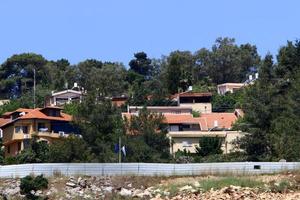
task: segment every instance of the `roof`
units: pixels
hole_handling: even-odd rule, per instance
[[[195,117],[194,118],[192,114],[164,114],[166,124],[199,124],[200,127],[202,131],[206,131],[211,130],[215,128],[215,123],[217,123],[217,127],[223,129],[231,129],[233,124],[237,119],[236,115],[233,113],[202,113],[200,117]],[[123,117],[125,117],[128,119],[130,119],[132,115],[136,115],[135,114],[129,113],[122,113]]]
[[[11,119],[5,118],[0,118],[0,127],[5,124],[9,122],[10,120],[11,122]]]
[[[61,91],[53,93],[52,92],[52,96],[63,95],[61,94],[72,93],[81,95],[84,94],[80,91],[78,91],[69,89],[67,90]]]
[[[185,91],[187,92],[177,93],[171,96],[171,99],[174,99],[180,97],[211,97],[212,95],[212,93],[208,92],[198,93],[200,92]]]
[[[196,119],[198,118],[192,118],[194,117],[190,114],[164,114],[165,119],[166,123],[171,124],[197,124],[200,122]]]
[[[219,87],[220,86],[244,86],[244,83],[222,83],[224,84],[220,84],[216,85]]]
[[[14,122],[18,120],[29,119],[41,119],[46,120],[65,121],[71,121],[73,116],[63,113],[58,117],[50,116],[48,116],[41,111],[45,109],[45,108],[27,109],[20,108],[20,109],[15,110],[17,111],[9,112],[12,114],[18,112],[25,112],[25,114],[13,120],[6,118],[0,118],[0,127],[2,127]],[[57,109],[59,108],[56,108],[51,107],[49,108]]]
[[[202,113],[200,117],[201,129],[204,130],[209,130],[215,127],[215,122],[216,120],[218,124],[217,124],[219,128],[231,129],[233,124],[237,119],[236,115],[233,113]]]
[[[177,106],[147,106],[147,108],[146,106],[147,110],[160,110],[158,109],[164,110],[168,109],[169,111],[169,109],[174,110],[192,110],[192,107],[190,106],[181,107]],[[129,106],[129,109],[137,109],[139,110],[144,108],[144,106]]]

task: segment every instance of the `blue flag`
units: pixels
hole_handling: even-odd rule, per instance
[[[114,152],[117,153],[119,152],[119,144],[115,144],[114,148]]]

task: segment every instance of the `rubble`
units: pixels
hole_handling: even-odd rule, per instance
[[[80,177],[74,178],[76,177],[53,178],[49,179],[49,184],[48,189],[44,191],[40,190],[31,192],[38,197],[45,197],[49,199],[112,199],[117,198],[134,199],[157,200],[166,199],[171,200],[200,199],[217,200],[221,199],[225,200],[250,199],[271,199],[275,200],[280,199],[300,199],[300,192],[295,186],[293,189],[285,190],[283,192],[270,189],[271,186],[280,187],[279,180],[276,182],[270,178],[271,182],[266,182],[262,187],[264,188],[251,188],[232,185],[218,189],[212,188],[205,192],[201,186],[201,180],[192,179],[188,182],[182,183],[175,185],[176,192],[167,187],[169,183],[163,182],[158,182],[151,185],[145,183],[141,184],[137,184],[129,179],[117,181],[111,177]],[[2,184],[0,186],[0,199],[14,199],[20,197],[19,199],[23,199],[25,196],[20,194],[20,179],[6,179],[4,180],[0,180]],[[297,183],[292,180],[293,176],[289,175],[291,182],[290,184]]]

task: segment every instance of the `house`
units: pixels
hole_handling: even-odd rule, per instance
[[[231,130],[233,124],[238,118],[237,113],[201,113],[199,117],[193,117],[192,111],[193,111],[192,106],[182,106],[184,107],[176,106],[153,106],[147,108],[150,112],[159,113],[164,116],[164,123],[168,125],[168,136],[170,140],[170,153],[174,155],[178,150],[184,151],[184,149],[192,153],[196,153],[196,147],[199,147],[199,139],[202,137],[220,137],[223,139],[222,148],[224,154],[228,153],[234,150],[234,146],[232,145],[232,141],[242,136],[242,132]],[[130,119],[134,115],[138,115],[139,111],[144,107],[136,106],[129,106],[127,112],[122,114],[123,118]]]
[[[69,103],[76,102],[81,102],[83,98],[84,94],[84,92],[71,89],[66,90],[57,92],[52,92],[52,94],[45,99],[45,106],[62,106]]]
[[[8,99],[4,99],[0,100],[0,106],[5,105],[3,104],[7,104],[11,101]]]
[[[233,93],[241,88],[245,86],[245,84],[243,83],[223,83],[225,84],[221,84],[217,85],[217,88],[218,94],[223,95],[224,95],[228,92]]]
[[[217,85],[217,90],[218,94],[223,95],[224,95],[228,92],[233,93],[243,87],[254,84],[254,83],[258,78],[258,73],[256,73],[253,75],[251,74],[249,75],[247,80],[243,83],[225,83]]]
[[[112,104],[116,106],[116,107],[120,107],[126,104],[126,102],[128,99],[128,97],[124,95],[120,96],[117,96],[111,97]]]
[[[212,111],[211,98],[212,100],[212,93],[209,92],[205,93],[200,93],[189,91],[185,91],[187,92],[178,93],[171,96],[171,100],[172,100],[176,101],[179,107],[190,107],[195,111],[197,111],[201,113],[211,113]]]
[[[44,141],[50,143],[62,137],[67,137],[70,133],[75,133],[74,129],[70,123],[72,119],[70,115],[63,113],[61,108],[55,107],[44,107],[46,108],[26,109],[21,108],[11,112],[4,113],[0,119],[0,128],[2,131],[3,140],[3,144],[5,147],[5,156],[14,156],[16,155],[28,147],[30,143],[30,139],[35,135],[38,141]]]
[[[199,147],[199,142],[200,138],[205,137],[219,137],[223,139],[222,148],[224,155],[234,150],[234,146],[230,143],[234,140],[241,136],[241,132],[231,130],[233,123],[238,119],[234,113],[207,113],[195,118],[191,115],[187,116],[165,115],[165,119],[169,127],[168,137],[170,138],[171,144],[170,151],[173,155],[179,150],[186,150],[192,153],[196,153],[196,147]]]

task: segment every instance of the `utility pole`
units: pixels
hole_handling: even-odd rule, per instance
[[[34,75],[34,83],[33,92],[34,94],[33,93],[34,99],[34,110],[36,107],[36,72],[35,68],[33,69]]]
[[[119,163],[121,163],[121,137],[119,137]]]

